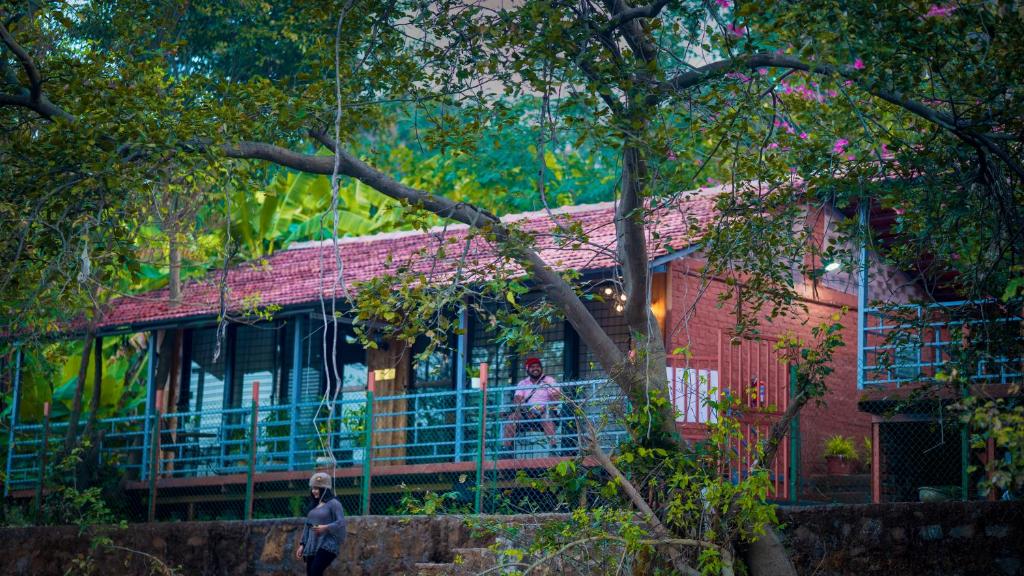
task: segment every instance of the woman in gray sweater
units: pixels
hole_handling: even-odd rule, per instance
[[[300,544],[296,551],[296,558],[305,560],[307,568],[307,576],[322,576],[329,565],[338,555],[346,537],[346,521],[343,508],[338,499],[332,494],[332,478],[324,472],[316,472],[310,479],[311,504],[307,517]]]

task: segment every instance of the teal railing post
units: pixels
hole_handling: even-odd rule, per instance
[[[481,363],[480,368],[480,392],[479,415],[478,447],[476,461],[476,480],[475,513],[478,514],[482,513],[484,478],[483,480],[486,442],[486,419],[487,397],[488,363]]]
[[[370,495],[371,473],[373,442],[373,422],[375,382],[375,373],[371,370],[368,376],[365,410],[364,435],[364,451],[361,488],[362,515],[370,515]]]
[[[796,504],[799,498],[800,474],[800,452],[801,448],[799,422],[799,415],[797,415],[791,420],[789,433],[790,439],[789,502]],[[798,394],[798,385],[797,366],[794,364],[790,366],[790,401],[794,401]]]
[[[150,439],[151,435],[151,423],[154,405],[154,391],[156,355],[156,331],[150,331],[147,338],[147,374],[146,393],[145,416],[143,420],[142,451],[141,458],[140,479],[146,479],[151,466],[149,460],[151,453]]]
[[[160,456],[160,435],[162,403],[162,390],[157,390],[155,394],[155,403],[153,413],[153,422],[151,426],[149,479],[148,504],[147,518],[148,522],[155,522],[156,510],[157,487],[156,483],[159,470]]]
[[[6,476],[7,481],[4,482],[4,497],[8,496],[10,492],[10,483],[14,457],[15,431],[18,424],[18,415],[20,408],[20,394],[22,351],[20,345],[15,352],[15,364],[13,378],[11,412],[8,449],[6,465]]]
[[[303,364],[302,339],[306,325],[305,319],[297,316],[294,321],[294,333],[292,345],[292,370],[290,384],[290,395],[291,401],[290,417],[289,452],[288,456],[289,470],[294,470],[298,468],[296,455],[299,448],[297,439],[298,435],[300,414],[299,407],[302,398],[301,393]]]
[[[45,402],[43,408],[43,417],[42,440],[40,448],[38,477],[37,481],[34,508],[35,523],[40,525],[42,502],[46,472],[46,464],[48,449],[48,441],[50,425],[50,402]]]
[[[252,388],[252,403],[250,417],[250,438],[249,455],[247,471],[245,505],[245,520],[252,520],[253,516],[254,496],[254,478],[256,465],[257,447],[259,406],[259,381],[254,381]]]

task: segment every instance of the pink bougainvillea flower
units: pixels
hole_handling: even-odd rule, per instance
[[[801,132],[799,135],[800,140],[801,139],[805,139],[805,140],[809,138],[809,134],[805,132]]]
[[[767,147],[769,149],[774,149],[779,148],[779,144],[775,142],[771,142],[773,143],[769,143]]]
[[[673,151],[669,151],[667,155],[667,158],[670,160],[677,160],[677,156],[676,155]]]
[[[854,161],[856,160],[856,156],[854,154],[850,154],[846,156],[846,160],[850,161]]]
[[[745,25],[737,25],[733,23],[729,23],[726,28],[729,33],[730,34],[735,37],[743,37],[746,33],[746,29]]]
[[[902,208],[895,208],[894,210],[896,214],[901,216],[904,214],[905,210]]]
[[[861,70],[865,68],[865,66],[863,60],[859,58],[856,58],[853,64],[853,68],[857,70]]]
[[[724,8],[729,8],[730,6],[730,1],[728,0],[716,0],[716,3],[719,7]]]
[[[842,154],[845,150],[846,147],[849,143],[849,141],[843,138],[839,138],[834,142],[833,147],[833,152],[836,154]]]
[[[956,4],[951,3],[944,5],[938,5],[934,4],[930,6],[928,11],[925,16],[927,18],[942,18],[950,16],[957,8]]]
[[[769,70],[766,68],[758,68],[757,71],[759,74],[763,76],[768,74]]]

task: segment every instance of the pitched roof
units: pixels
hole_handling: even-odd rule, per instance
[[[406,231],[337,239],[337,256],[332,241],[297,243],[268,257],[264,262],[246,262],[227,269],[226,282],[228,311],[237,311],[253,306],[314,304],[335,294],[341,297],[358,289],[359,284],[393,271],[403,265],[423,274],[425,282],[448,283],[458,270],[463,280],[481,279],[495,264],[514,272],[518,267],[499,258],[493,246],[478,236],[466,244],[467,226],[455,225],[425,231]],[[502,220],[534,235],[540,256],[556,270],[594,271],[615,267],[615,243],[614,206],[611,202],[505,216]],[[182,302],[178,305],[171,305],[166,288],[138,295],[121,297],[111,303],[99,328],[106,329],[160,323],[189,318],[217,316],[220,310],[221,271],[213,270],[202,279],[187,281],[182,288]],[[649,229],[658,233],[650,243],[649,254],[652,260],[691,245],[697,231],[703,230],[713,215],[714,196],[721,190],[711,189],[689,195],[671,206],[655,209]],[[588,243],[571,245],[558,235],[559,228],[570,226],[587,234]],[[337,277],[344,278],[344,289],[334,281]]]

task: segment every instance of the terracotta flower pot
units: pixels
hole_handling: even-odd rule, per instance
[[[852,474],[854,470],[855,462],[842,456],[826,456],[827,472],[830,475],[848,475]]]

